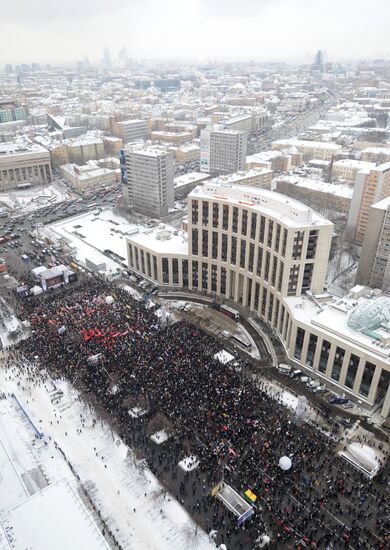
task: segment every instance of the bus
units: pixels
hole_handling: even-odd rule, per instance
[[[221,305],[220,307],[220,311],[227,316],[236,321],[238,321],[239,317],[239,312],[236,310],[226,305]]]

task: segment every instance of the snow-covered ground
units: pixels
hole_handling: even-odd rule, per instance
[[[7,193],[0,193],[0,206],[4,206],[12,212],[19,214],[25,214],[46,206],[64,201],[70,198],[70,194],[58,185],[52,184],[53,185],[41,186],[35,186],[28,189],[18,190],[11,191]]]
[[[26,497],[25,483],[21,481],[24,475],[40,480],[42,486],[35,489],[43,491],[46,484],[52,485],[65,480],[74,488],[81,484],[87,491],[94,505],[123,548],[127,550],[182,550],[186,548],[201,550],[216,548],[203,531],[198,530],[198,535],[189,542],[192,520],[176,500],[165,493],[158,481],[144,465],[136,460],[132,452],[106,423],[95,419],[93,412],[81,399],[77,391],[64,381],[51,382],[45,374],[44,383],[34,384],[15,367],[11,370],[0,369],[0,386],[8,398],[0,400],[0,465],[8,463],[0,472],[0,502],[1,516]],[[31,425],[18,408],[16,401],[9,395],[14,391],[45,435],[42,439],[36,439]],[[0,550],[10,549],[0,528]],[[37,468],[43,474],[35,477],[31,475]],[[71,550],[87,550],[79,545]],[[11,457],[12,469],[9,464],[7,457]],[[32,546],[33,550],[41,550],[36,546]],[[74,469],[73,474],[68,464]],[[54,540],[52,548],[56,548]]]
[[[79,215],[53,224],[46,227],[44,231],[53,236],[65,238],[81,263],[84,265],[87,259],[96,264],[106,264],[105,271],[107,274],[118,269],[121,262],[127,263],[126,242],[126,237],[138,231],[138,227],[129,223],[124,219],[114,214],[111,210],[107,209],[102,211],[96,215],[92,211],[85,214]],[[110,250],[122,258],[116,260],[102,253],[105,250]]]

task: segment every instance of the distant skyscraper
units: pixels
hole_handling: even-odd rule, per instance
[[[247,134],[243,131],[237,131],[225,129],[206,129],[201,131],[201,171],[209,173],[214,176],[225,174],[231,174],[240,171],[245,170],[246,164],[247,140]]]
[[[128,62],[128,56],[127,51],[125,46],[124,46],[119,50],[118,57],[121,64],[121,65],[126,66]]]
[[[111,68],[112,65],[110,51],[108,47],[106,46],[103,50],[103,60],[102,58],[103,66],[106,68]]]
[[[324,54],[323,50],[318,50],[315,56],[314,61],[312,66],[312,70],[314,70],[322,72],[324,71],[325,62],[324,61]]]

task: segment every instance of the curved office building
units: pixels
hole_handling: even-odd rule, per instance
[[[337,299],[323,292],[325,282],[334,225],[307,206],[290,198],[268,190],[250,187],[219,184],[210,181],[194,189],[188,197],[188,232],[162,227],[127,239],[129,267],[162,287],[178,287],[222,297],[235,303],[270,325],[280,336],[291,360],[310,371],[314,377],[330,383],[336,391],[353,395],[368,407],[381,400],[381,413],[388,416],[390,405],[389,377],[390,367],[390,326],[379,325],[374,335],[354,328],[348,320],[354,309],[371,299],[369,291],[363,287],[355,287],[344,299]]]

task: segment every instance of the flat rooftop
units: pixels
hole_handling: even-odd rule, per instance
[[[262,212],[279,221],[288,227],[323,226],[333,226],[332,222],[317,213],[309,207],[291,198],[273,191],[260,188],[242,185],[221,184],[209,182],[205,182],[202,186],[198,186],[190,193],[189,197],[199,199],[204,198],[216,201],[225,201],[238,206],[248,206],[261,213]]]
[[[329,183],[324,181],[318,180],[295,176],[280,176],[273,181],[278,182],[285,182],[297,185],[298,187],[310,189],[316,191],[350,199],[352,199],[353,191],[353,187],[343,184]]]
[[[7,512],[2,521],[3,528],[8,531],[12,529],[12,545],[8,547],[17,550],[65,550],[104,549],[109,550],[109,546],[93,521],[74,489],[64,480],[48,487],[30,497]]]
[[[184,174],[175,178],[174,179],[174,186],[177,187],[183,186],[196,182],[200,182],[209,179],[210,176],[207,174],[199,172],[189,172],[191,173]]]
[[[300,140],[292,138],[284,139],[273,141],[271,145],[277,145],[289,147],[289,146],[294,147],[301,147],[321,149],[330,149],[336,151],[341,151],[342,146],[337,144],[331,143],[314,141]]]
[[[127,242],[149,249],[152,253],[161,254],[188,255],[188,237],[186,232],[164,224],[160,224],[158,228],[151,229],[128,238]]]
[[[352,343],[363,351],[375,361],[384,361],[390,365],[390,344],[381,343],[381,337],[390,338],[390,333],[388,322],[389,303],[390,298],[382,296],[378,298],[365,296],[353,297],[349,294],[341,298],[329,295],[329,301],[319,305],[313,300],[307,297],[292,297],[284,298],[293,317],[299,322],[321,331],[326,338],[326,333],[342,341],[347,349]],[[352,313],[361,324],[362,330],[355,330],[350,324]],[[379,325],[373,324],[374,318],[373,312],[378,318],[378,312],[382,309],[379,315],[384,322]],[[376,312],[371,311],[371,303]],[[385,299],[381,305],[381,297]]]

